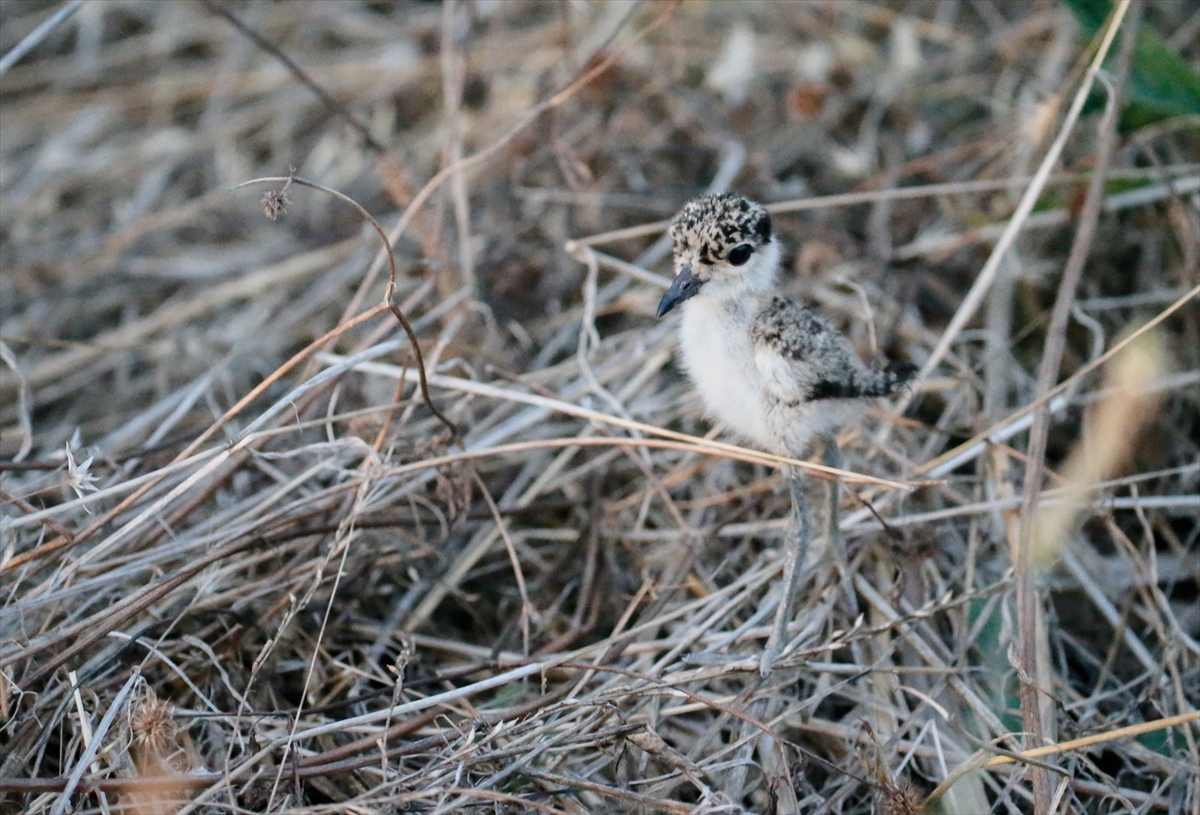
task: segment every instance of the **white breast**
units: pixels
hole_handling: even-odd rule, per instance
[[[680,347],[684,364],[708,411],[731,429],[755,443],[769,449],[773,447],[767,424],[767,407],[755,361],[755,351],[750,336],[750,325],[753,318],[751,304],[739,305],[732,301],[698,296],[683,304]]]

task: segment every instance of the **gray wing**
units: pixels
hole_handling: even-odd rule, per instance
[[[756,347],[756,362],[767,380],[777,384],[776,394],[787,401],[808,401],[824,399],[860,398],[889,395],[899,389],[916,369],[907,363],[892,363],[882,370],[869,369],[859,358],[846,338],[831,325],[812,310],[786,298],[776,297],[756,317],[751,327],[751,335]]]

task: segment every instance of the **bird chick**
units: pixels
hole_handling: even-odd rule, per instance
[[[826,436],[853,417],[866,398],[893,394],[912,376],[916,366],[896,362],[879,371],[864,365],[844,335],[811,309],[774,293],[780,256],[769,213],[761,206],[731,192],[703,196],[686,204],[671,224],[675,278],[657,307],[660,318],[678,306],[683,311],[679,346],[683,364],[709,412],[753,445],[781,456],[802,458],[815,438]],[[784,646],[784,635],[808,543],[808,521],[799,469],[789,472],[793,512],[784,593],[761,667],[764,675]],[[836,526],[835,509],[830,509],[830,526]],[[831,493],[831,507],[836,508],[836,492]]]
[[[865,397],[886,396],[898,390],[916,369],[907,363],[894,363],[881,370],[870,369],[859,358],[847,339],[813,310],[774,293],[781,249],[773,233],[769,213],[761,206],[730,192],[701,197],[685,205],[670,227],[674,256],[675,280],[658,305],[659,318],[678,306],[682,309],[680,349],[684,365],[708,411],[749,442],[777,455],[803,457],[814,437],[826,434],[853,417]]]

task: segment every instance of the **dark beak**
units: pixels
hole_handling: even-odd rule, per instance
[[[675,277],[672,284],[660,301],[657,311],[657,317],[661,318],[681,303],[698,293],[704,282],[693,275],[691,265],[685,265]]]

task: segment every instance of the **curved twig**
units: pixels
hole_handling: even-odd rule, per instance
[[[283,177],[262,177],[245,181],[231,189],[236,190],[254,184],[284,182],[282,190],[269,192],[264,197],[264,207],[269,217],[275,217],[283,212],[287,202],[285,195],[287,188],[293,184],[308,187],[325,193],[353,207],[374,229],[382,241],[389,262],[390,272],[383,303],[394,315],[407,335],[416,357],[421,395],[426,406],[450,432],[453,440],[461,440],[461,434],[458,429],[434,404],[429,391],[424,359],[415,333],[399,307],[392,300],[395,288],[396,272],[396,261],[388,236],[369,211],[352,198],[336,190],[294,175]]]

